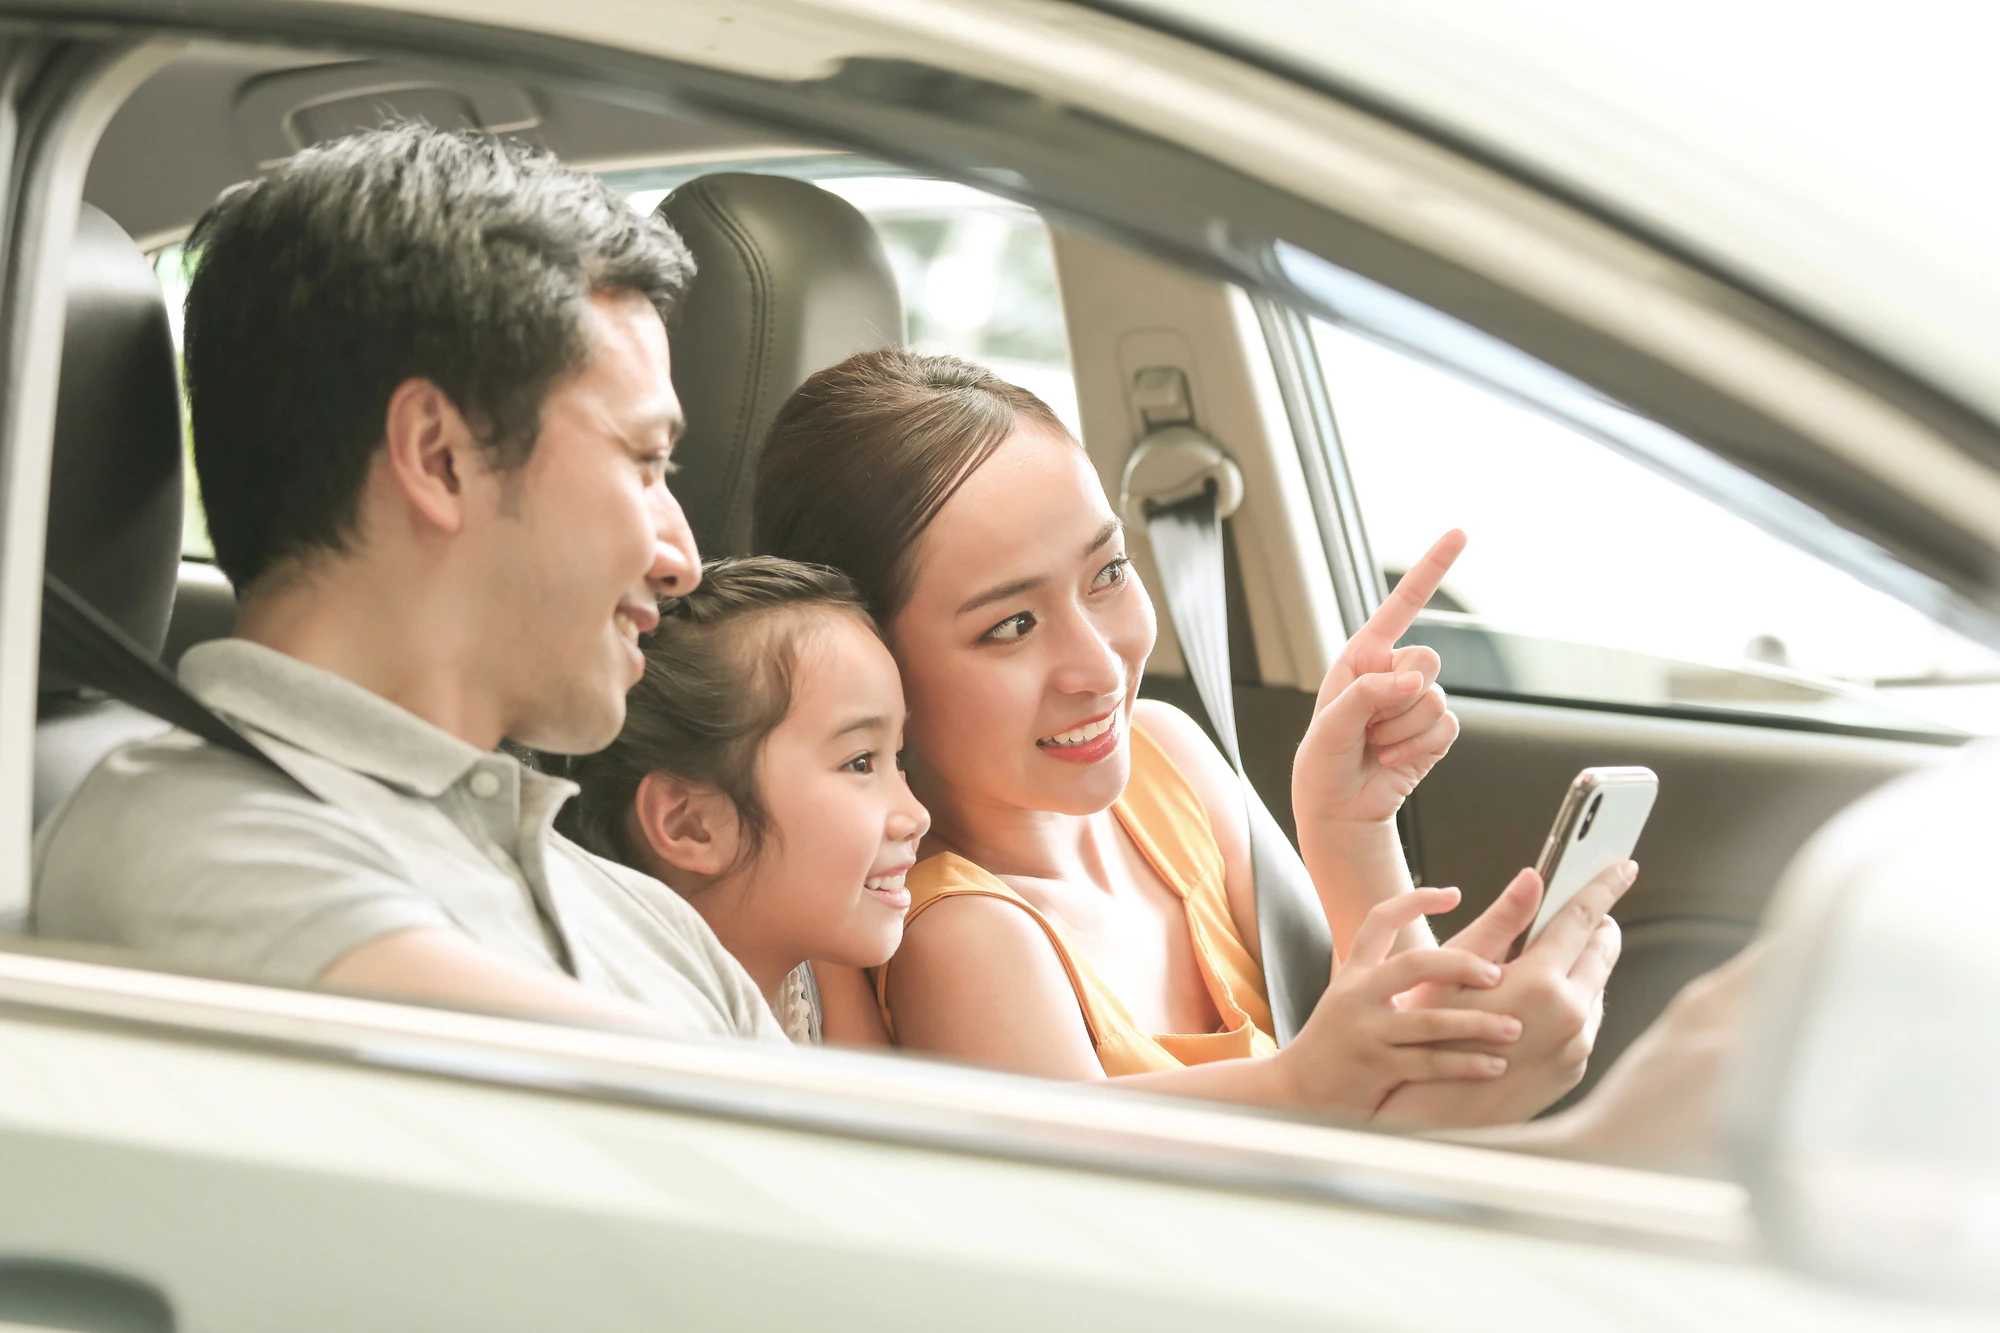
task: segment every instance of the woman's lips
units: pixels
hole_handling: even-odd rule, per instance
[[[1088,765],[1101,761],[1116,752],[1120,739],[1118,715],[1114,712],[1089,721],[1056,736],[1038,740],[1036,744],[1038,751],[1051,758],[1071,763]],[[1080,733],[1087,734],[1100,726],[1102,730],[1095,736],[1073,743],[1060,743],[1062,738]]]

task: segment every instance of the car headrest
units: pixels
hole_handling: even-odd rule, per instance
[[[85,203],[72,247],[51,475],[45,554],[48,568],[142,645],[156,652],[164,641],[175,592],[182,541],[182,423],[172,339],[164,297],[151,265],[130,237],[103,212]],[[44,668],[41,691],[65,690],[74,684]]]
[[[769,425],[782,403],[809,375],[856,353],[902,342],[905,316],[894,272],[873,225],[848,202],[810,183],[782,177],[723,172],[699,178],[675,190],[658,208],[691,248],[698,266],[671,341],[674,381],[689,424],[674,457],[680,469],[672,484],[704,556],[747,553],[755,463]]]

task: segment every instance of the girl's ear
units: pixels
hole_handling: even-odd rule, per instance
[[[734,803],[713,788],[655,771],[642,779],[635,797],[633,813],[640,837],[663,866],[703,880],[720,876],[737,863],[741,831]]]

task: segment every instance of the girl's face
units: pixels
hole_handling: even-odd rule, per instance
[[[918,570],[909,602],[895,619],[892,635],[909,700],[911,736],[926,789],[957,812],[1020,810],[1089,814],[1108,808],[1122,792],[1130,770],[1128,723],[1141,672],[1155,641],[1154,609],[1126,559],[1123,533],[1086,455],[1072,441],[1024,428],[1008,438],[943,507],[912,552]]]
[[[910,896],[903,882],[930,817],[909,791],[899,760],[905,713],[904,698],[894,660],[871,630],[850,614],[817,612],[814,624],[801,628],[790,712],[764,741],[758,764],[759,791],[769,819],[765,846],[728,888],[734,914],[757,917],[755,936],[773,947],[759,953],[867,967],[883,964],[899,945]]]

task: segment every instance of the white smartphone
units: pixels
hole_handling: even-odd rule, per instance
[[[1546,890],[1532,926],[1518,944],[1515,953],[1532,944],[1563,906],[1603,871],[1631,857],[1658,793],[1657,774],[1644,767],[1606,767],[1583,769],[1569,787],[1536,866]]]

